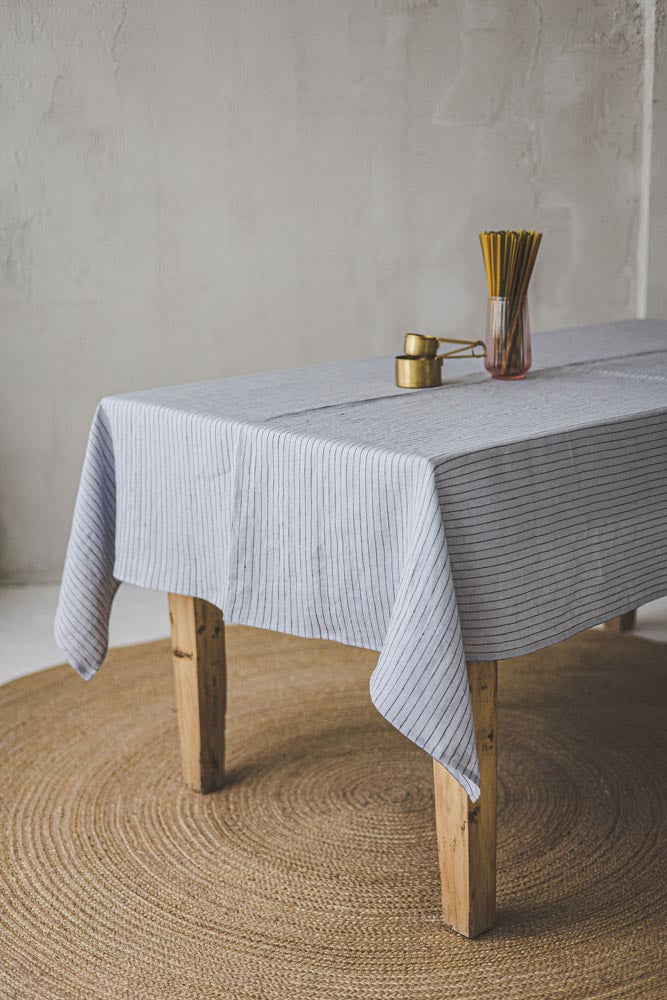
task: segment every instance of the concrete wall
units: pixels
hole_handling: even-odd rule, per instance
[[[643,295],[637,260],[649,234],[642,229],[642,163],[646,164],[645,5],[627,0],[460,0],[243,0],[159,0],[10,0],[0,7],[0,136],[2,351],[0,358],[0,575],[14,581],[55,579],[61,566],[87,431],[97,399],[114,391],[327,359],[396,352],[407,328],[477,337],[483,327],[485,287],[477,234],[480,228],[535,227],[545,232],[531,298],[535,328],[634,316]]]
[[[646,200],[648,241],[646,286],[647,310],[649,315],[667,319],[667,4],[662,0],[654,8],[653,39],[649,34],[646,40],[646,47],[649,55],[653,50],[653,60],[648,69],[653,77],[653,84],[650,88],[652,100],[651,115],[647,130],[649,150],[646,185],[648,189]]]

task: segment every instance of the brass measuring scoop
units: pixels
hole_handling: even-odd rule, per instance
[[[406,333],[404,341],[404,354],[396,356],[395,363],[396,384],[400,387],[409,388],[420,388],[440,386],[443,360],[447,358],[459,358],[466,357],[483,358],[485,354],[485,346],[483,341],[462,340],[453,338],[441,338],[413,333]],[[455,344],[459,346],[438,355],[438,344]],[[481,352],[475,351],[481,347]]]

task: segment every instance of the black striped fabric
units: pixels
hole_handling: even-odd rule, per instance
[[[348,362],[135,393],[102,400],[93,423],[76,506],[56,622],[56,640],[83,678],[92,676],[105,657],[110,604],[119,581],[203,598],[220,607],[229,621],[310,637],[323,637],[381,651],[369,690],[375,706],[391,723],[450,770],[474,800],[479,795],[479,778],[464,659],[500,659],[535,650],[667,592],[667,324],[640,321],[536,336],[536,368],[523,383],[494,383],[472,362],[445,370],[448,381],[439,389],[410,392],[394,388],[391,359]]]

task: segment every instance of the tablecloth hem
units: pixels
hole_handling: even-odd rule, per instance
[[[664,586],[641,593],[637,597],[602,612],[598,612],[588,617],[574,627],[570,626],[537,641],[533,641],[519,646],[512,646],[492,653],[471,649],[466,649],[466,659],[474,661],[489,661],[496,660],[500,661],[530,654],[567,640],[574,636],[636,609],[641,606],[667,596],[667,582]]]
[[[479,799],[481,792],[479,771],[467,769],[463,771],[456,768],[441,755],[432,753],[419,738],[412,735],[408,736],[397,729],[381,710],[376,702],[371,685],[369,692],[372,703],[380,715],[402,735],[425,752],[447,770],[450,775],[457,781],[466,792],[473,803]]]
[[[54,635],[55,643],[67,662],[84,681],[91,681],[102,665],[104,661],[95,666],[89,666],[78,660],[76,656],[71,653],[66,642],[61,635],[58,628],[54,628]],[[106,653],[104,658],[106,659]]]

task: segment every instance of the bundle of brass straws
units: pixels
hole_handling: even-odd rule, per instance
[[[523,349],[523,318],[526,314],[525,303],[528,286],[533,270],[542,234],[532,230],[514,231],[491,231],[479,233],[486,273],[490,300],[504,299],[502,330],[493,331],[492,344],[487,343],[487,354],[490,358],[495,357],[495,363],[501,376],[521,369]]]

